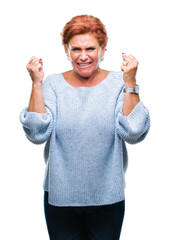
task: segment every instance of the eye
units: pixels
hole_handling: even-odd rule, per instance
[[[90,47],[86,49],[89,51],[92,51],[96,49],[92,47]]]
[[[73,48],[72,51],[77,52],[81,51],[81,49],[79,48]],[[94,47],[90,47],[85,50],[90,51],[92,51],[96,49]]]
[[[80,51],[80,48],[73,48],[72,51]]]

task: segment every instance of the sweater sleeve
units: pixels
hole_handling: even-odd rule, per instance
[[[47,141],[49,138],[53,128],[53,126],[56,102],[56,97],[52,88],[50,84],[50,76],[43,81],[42,85],[42,89],[43,95],[46,111],[46,113],[29,112],[27,111],[28,107],[25,108],[21,111],[20,116],[20,122],[22,123],[23,129],[26,135],[26,136],[32,143],[37,144],[41,144]]]
[[[131,112],[128,116],[124,116],[123,113],[123,103],[124,97],[123,88],[117,102],[116,113],[116,128],[117,132],[120,137],[121,138],[128,143],[133,144],[135,144],[141,142],[146,136],[150,128],[150,117],[148,109],[145,107],[142,101],[139,101],[138,103]]]

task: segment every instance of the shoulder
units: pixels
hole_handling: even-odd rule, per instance
[[[57,88],[55,87],[59,88],[60,86],[61,84],[62,86],[62,73],[54,73],[52,74],[51,74],[44,78],[43,83],[44,86],[48,87],[48,86],[53,88]]]
[[[45,77],[43,81],[42,88],[43,86],[44,91],[47,91],[49,89],[53,90],[56,93],[54,94],[59,94],[60,92],[64,92],[62,91],[66,88],[64,84],[63,77],[62,73],[55,73],[51,74]]]
[[[117,87],[115,86],[119,87],[123,87],[124,86],[123,73],[122,71],[117,71],[111,70],[108,76],[109,78],[109,83],[114,86]]]
[[[56,81],[57,81],[58,77],[59,74],[55,73],[51,74],[45,77],[43,81],[44,84],[47,85],[52,83]]]
[[[113,78],[118,78],[123,80],[123,72],[121,71],[108,70],[102,69],[102,73],[106,74],[104,75],[109,75]]]
[[[102,84],[109,94],[111,96],[115,98],[117,98],[121,93],[124,87],[123,72],[119,71],[115,71],[111,70],[108,76],[104,82],[103,80],[103,84]]]
[[[116,79],[122,80],[123,82],[123,72],[121,71],[112,71],[114,70],[110,71],[113,78],[114,77]]]

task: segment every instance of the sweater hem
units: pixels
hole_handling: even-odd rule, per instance
[[[48,201],[49,204],[54,206],[63,207],[83,207],[98,206],[102,206],[114,204],[121,201],[125,200],[125,198],[126,197],[122,196],[121,197],[116,199],[116,200],[109,202],[111,201],[107,202],[102,202],[97,204],[96,205],[94,201],[94,203],[84,204],[79,204],[81,203],[77,204],[76,203],[74,204],[66,204],[62,203],[64,204],[57,203],[51,202],[53,201]]]
[[[72,202],[66,203],[62,201],[62,204],[61,201],[56,201],[50,200],[50,196],[49,195],[48,203],[53,206],[62,207],[80,207],[97,206],[101,206],[114,204],[121,201],[125,200],[125,195],[124,191],[120,194],[115,195],[113,198],[109,198],[111,199],[112,199],[112,200],[97,202],[93,201],[95,202],[90,202],[85,204],[83,203],[70,203]],[[47,188],[44,185],[43,189],[44,191],[49,192]]]

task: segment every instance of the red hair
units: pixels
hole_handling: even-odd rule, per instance
[[[99,18],[89,15],[80,15],[72,18],[70,21],[66,23],[61,34],[62,38],[62,43],[64,46],[65,50],[71,38],[76,35],[88,33],[92,33],[96,39],[97,39],[100,46],[107,45],[108,37],[107,38],[107,33],[105,27]]]

